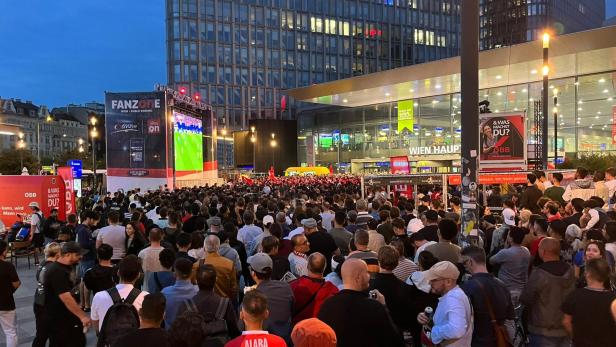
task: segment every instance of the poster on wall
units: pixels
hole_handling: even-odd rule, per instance
[[[527,153],[525,143],[525,117],[524,113],[493,113],[489,114],[480,114],[480,166],[483,170],[485,168],[506,169],[516,169],[525,167]]]
[[[138,187],[145,189],[156,188],[160,185],[166,184],[169,173],[167,169],[166,112],[164,92],[136,92],[132,93],[106,93],[105,98],[105,136],[106,140],[108,188],[112,191],[119,189],[129,190]]]
[[[390,170],[392,174],[406,174],[410,173],[410,168],[408,158],[407,156],[393,156],[395,157],[390,157]]]
[[[67,216],[71,214],[77,214],[75,203],[74,181],[73,174],[73,167],[57,167],[58,175],[62,178],[65,185],[65,194],[66,214]]]
[[[5,193],[0,195],[0,218],[5,226],[9,227],[18,220],[22,220],[29,223],[32,211],[28,204],[37,202],[44,216],[49,216],[51,209],[58,209],[58,215],[60,220],[66,220],[65,197],[65,183],[61,176],[22,176],[0,175],[0,190]]]

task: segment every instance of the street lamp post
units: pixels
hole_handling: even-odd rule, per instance
[[[95,140],[98,135],[98,133],[96,127],[97,120],[95,116],[91,116],[90,121],[92,125],[92,129],[90,133],[90,134],[92,141],[92,154],[93,176],[93,192],[96,192],[97,185],[96,168],[96,157]]]
[[[252,144],[253,148],[253,173],[256,174],[256,140],[257,142],[256,133],[256,129],[253,125],[251,128],[251,135],[250,140]]]
[[[558,155],[558,129],[557,131],[558,125],[558,107],[557,109],[558,99],[557,95],[558,93],[558,89],[554,88],[554,92],[553,103],[554,105],[553,110],[554,132],[554,165],[558,164],[557,163]]]
[[[542,105],[542,141],[541,145],[542,151],[541,153],[542,157],[542,166],[544,170],[547,169],[548,163],[548,147],[547,143],[548,137],[548,93],[549,73],[550,69],[549,66],[548,53],[550,41],[550,34],[546,32],[542,35],[543,43],[543,63],[542,72],[543,76]]]
[[[19,138],[18,147],[20,154],[20,171],[22,170],[24,166],[23,163],[23,151],[25,147],[25,143],[23,139],[24,138],[24,134],[21,132],[19,132],[18,136]]]
[[[270,146],[272,149],[272,169],[273,167],[275,172],[275,152],[277,145],[277,144],[274,133],[271,134]]]

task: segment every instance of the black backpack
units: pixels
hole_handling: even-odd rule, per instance
[[[100,333],[98,337],[97,347],[104,347],[113,346],[118,342],[120,338],[129,333],[139,329],[140,323],[138,313],[133,303],[142,291],[134,287],[125,299],[121,298],[116,287],[112,287],[106,291],[112,299],[113,304],[108,310],[105,315]]]
[[[214,315],[210,312],[204,312],[204,319],[205,323],[204,333],[206,337],[201,346],[214,347],[223,347],[229,340],[228,327],[225,318],[227,307],[229,303],[229,299],[225,297],[221,297]],[[185,300],[185,305],[188,312],[200,313],[192,299]]]

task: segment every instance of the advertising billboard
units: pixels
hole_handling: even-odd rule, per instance
[[[501,168],[505,169],[524,168],[526,163],[525,118],[524,113],[501,113],[497,114],[480,114],[480,162],[481,168]]]
[[[28,205],[32,202],[37,202],[45,217],[49,215],[52,208],[58,209],[59,217],[60,220],[66,220],[65,181],[59,176],[20,176],[0,175],[0,190],[5,193],[0,194],[0,218],[6,227],[10,227],[13,223],[20,219],[18,215],[22,215],[24,221],[29,222],[32,212]]]
[[[165,92],[135,92],[133,93],[106,93],[105,114],[106,125],[105,136],[106,140],[108,188],[111,192],[120,189],[128,190],[138,187],[145,189],[153,189],[168,183],[169,174],[167,161],[166,116]]]
[[[199,172],[203,171],[203,128],[201,120],[173,110],[173,128],[175,168],[176,171]]]
[[[414,100],[405,100],[397,102],[397,110],[398,114],[397,131],[402,133],[405,129],[410,133],[414,132]]]
[[[393,156],[395,157],[390,157],[390,170],[392,174],[406,174],[410,173],[410,168],[408,158],[407,156]]]
[[[74,181],[73,172],[73,167],[57,167],[58,174],[62,179],[65,185],[65,194],[66,214],[67,216],[71,214],[77,214],[75,203]]]

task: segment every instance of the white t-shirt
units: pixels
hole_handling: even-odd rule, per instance
[[[34,233],[37,234],[41,232],[41,230],[42,224],[41,226],[42,218],[41,220],[42,212],[40,211],[32,214],[30,223],[33,230],[34,229],[35,230]]]
[[[113,304],[111,297],[106,291],[101,291],[96,293],[93,299],[91,307],[91,320],[98,320],[99,330],[102,328],[103,321],[106,314],[109,309]],[[119,284],[115,286],[118,290],[119,294],[122,299],[125,299],[133,288],[133,285],[129,284]],[[142,306],[143,298],[149,293],[145,291],[141,291],[133,303],[133,306],[139,311]]]
[[[125,247],[125,238],[126,240],[125,228],[121,225],[109,225],[98,230],[97,239],[103,243],[110,245],[113,249],[112,260],[121,259],[124,257],[126,252]]]
[[[144,272],[157,272],[165,270],[160,263],[159,258],[159,253],[165,248],[161,247],[163,246],[157,247],[150,246],[140,251],[138,256],[142,261],[142,267]]]

